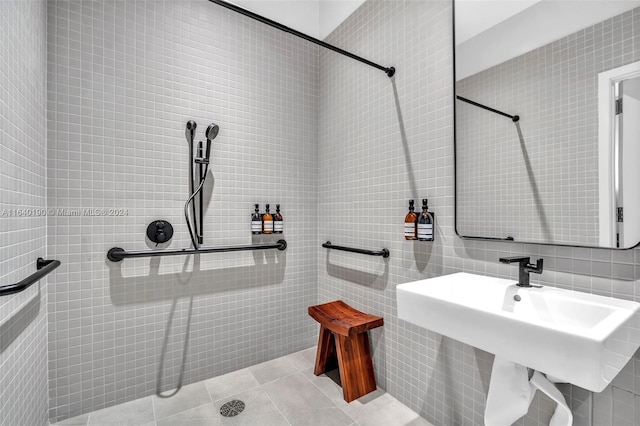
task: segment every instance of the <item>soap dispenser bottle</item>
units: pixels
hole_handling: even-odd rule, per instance
[[[276,204],[276,212],[273,216],[274,222],[274,233],[278,234],[282,234],[283,232],[283,217],[281,213],[280,212],[280,204]]]
[[[262,218],[259,212],[259,204],[255,204],[255,209],[253,215],[252,213],[251,222],[251,228],[252,234],[261,234],[262,232]]]
[[[423,241],[433,241],[434,239],[433,227],[434,223],[433,216],[428,210],[428,200],[423,198],[422,203],[422,212],[418,218],[417,229],[417,236],[418,240]]]
[[[404,228],[404,235],[406,240],[417,240],[417,231],[416,227],[418,219],[417,215],[414,211],[414,200],[409,200],[409,211],[405,217]]]
[[[265,234],[272,234],[274,229],[274,226],[273,217],[270,213],[270,205],[266,203],[265,212],[265,213],[262,218],[262,225],[263,223],[262,232]]]

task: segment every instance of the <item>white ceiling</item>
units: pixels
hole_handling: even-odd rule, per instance
[[[640,6],[640,0],[455,0],[456,68],[456,78],[459,80],[518,56],[636,7]]]
[[[459,80],[554,41],[594,24],[640,5],[640,0],[455,0],[456,75]],[[367,0],[232,0],[234,4],[266,17],[303,33],[322,40]]]
[[[513,0],[507,1],[477,0],[455,0],[456,33],[455,34],[457,45],[462,43],[518,13],[519,13],[541,0]]]
[[[311,36],[322,40],[336,28],[366,0],[233,0],[232,3],[277,22]]]

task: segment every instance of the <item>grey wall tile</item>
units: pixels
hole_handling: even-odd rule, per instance
[[[36,271],[36,258],[47,258],[46,215],[47,200],[46,189],[47,170],[46,119],[46,1],[1,1],[0,7],[0,286],[17,282]],[[47,368],[47,277],[23,292],[0,298],[0,425],[46,425],[48,405]]]
[[[317,238],[310,215],[317,211],[317,181],[318,51],[314,46],[210,3],[199,1],[82,1],[49,1],[49,96],[48,101],[49,165],[48,202],[61,213],[49,218],[50,251],[66,264],[49,288],[51,419],[56,420],[105,407],[179,386],[182,365],[184,385],[255,364],[315,345],[316,328],[305,309],[317,301]],[[231,253],[156,259],[132,259],[116,265],[105,259],[107,250],[117,245],[128,250],[148,250],[154,246],[145,242],[145,227],[153,220],[163,218],[173,223],[175,231],[171,249],[191,246],[182,210],[188,194],[188,149],[183,129],[190,118],[198,123],[196,140],[203,140],[207,124],[216,122],[221,132],[213,142],[209,186],[204,189],[211,197],[205,216],[205,246],[245,244],[277,240],[277,236],[252,236],[249,223],[254,204],[281,204],[289,250],[285,252]],[[86,208],[116,209],[114,215],[89,216],[81,211]]]
[[[385,316],[385,327],[371,333],[378,385],[437,425],[481,424],[493,356],[398,320],[395,305],[396,284],[462,270],[514,278],[518,272],[495,261],[503,253],[545,257],[547,268],[540,283],[637,299],[637,253],[514,244],[460,241],[453,229],[453,192],[451,7],[449,1],[369,1],[329,37],[332,42],[399,69],[393,80],[350,60],[322,51],[203,2],[48,2],[48,152],[41,152],[44,117],[44,94],[20,100],[34,120],[27,136],[4,125],[15,121],[10,108],[0,110],[4,128],[10,128],[10,157],[19,154],[0,190],[12,206],[47,207],[57,209],[46,219],[0,220],[0,238],[15,238],[6,231],[20,229],[20,257],[0,263],[2,279],[19,279],[48,240],[49,254],[64,261],[37,303],[15,297],[0,305],[3,320],[17,309],[19,318],[11,321],[29,326],[0,354],[2,402],[29,391],[34,397],[29,406],[5,402],[1,418],[13,423],[46,424],[47,365],[49,373],[50,418],[54,420],[127,401],[177,386],[181,364],[185,363],[185,384],[248,366],[315,344],[317,327],[306,315],[306,305],[341,298],[361,310]],[[214,195],[207,213],[207,244],[229,244],[263,241],[248,234],[248,215],[254,202],[281,202],[290,249],[285,256],[274,254],[203,256],[198,266],[176,259],[127,261],[118,267],[105,261],[105,252],[115,244],[131,249],[148,249],[141,237],[149,221],[163,216],[177,225],[173,247],[185,247],[189,241],[180,213],[186,194],[186,153],[182,125],[192,117],[203,127],[212,120],[221,125],[221,135],[214,142]],[[586,397],[570,386],[566,392],[583,425],[589,418],[584,412],[593,397],[593,425],[601,419],[634,418],[628,407],[637,394],[617,388]],[[402,223],[408,199],[425,198],[437,214],[436,243],[415,243],[402,240]],[[18,25],[24,17],[44,32],[44,3],[2,1],[0,18]],[[393,256],[386,261],[320,251],[320,239],[370,248],[389,247]],[[542,425],[550,419],[550,401],[537,397],[522,424]],[[32,38],[34,56],[45,52],[37,31],[21,32],[3,21],[0,30]],[[122,208],[126,216],[67,215],[91,207]],[[34,164],[21,163],[25,147],[35,148]],[[13,369],[16,354],[29,354],[22,371]],[[26,392],[14,393],[8,384],[19,376]],[[25,76],[39,86],[30,94],[44,91],[44,77]],[[47,362],[44,315],[49,307]],[[190,329],[186,361],[182,356],[188,324]],[[21,61],[0,61],[2,71]],[[588,273],[582,260],[596,260]],[[308,220],[320,211],[317,225]],[[618,380],[630,389],[626,376]],[[44,73],[44,65],[32,69]]]
[[[617,426],[630,426],[638,424],[638,418],[636,418],[635,397],[633,393],[613,387],[613,424]]]
[[[608,250],[460,240],[455,234],[453,210],[453,105],[451,4],[447,1],[368,1],[329,37],[329,41],[382,63],[395,65],[398,71],[393,80],[326,52],[321,52],[319,181],[320,210],[327,213],[320,218],[319,239],[366,248],[389,248],[392,256],[386,261],[322,251],[319,256],[319,302],[341,299],[363,311],[384,316],[385,326],[371,333],[377,384],[436,425],[482,425],[493,356],[397,319],[395,288],[400,283],[461,271],[517,279],[517,269],[497,263],[500,256],[522,254],[545,259],[545,273],[531,278],[546,285],[610,296],[636,297],[638,285],[631,259],[637,264],[638,250],[615,252]],[[618,394],[595,394],[567,385],[562,385],[578,424],[604,425],[628,413]],[[401,228],[409,199],[428,198],[438,222],[435,243],[405,242]],[[536,397],[528,414],[516,424],[539,426],[548,424],[554,404],[545,397]],[[637,382],[634,369],[627,366],[620,379],[627,387]],[[570,150],[550,153],[560,161],[571,156]],[[481,209],[483,215],[491,216],[491,210]],[[585,162],[592,157],[578,159]]]

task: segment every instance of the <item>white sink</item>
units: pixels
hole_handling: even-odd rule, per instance
[[[600,392],[611,382],[640,346],[639,303],[550,287],[520,288],[515,281],[465,273],[456,273],[451,275],[397,285],[397,301],[399,318],[544,373],[560,381],[574,384],[594,392]],[[516,301],[515,295],[522,300]]]

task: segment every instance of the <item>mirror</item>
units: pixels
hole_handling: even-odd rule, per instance
[[[640,243],[640,56],[640,1],[571,1],[455,0],[455,73],[456,231],[460,237],[546,244],[614,248],[630,248]]]

